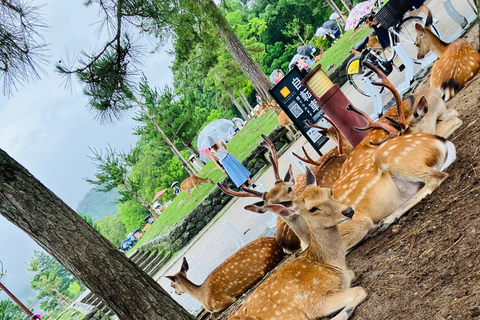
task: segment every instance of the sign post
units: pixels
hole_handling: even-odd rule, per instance
[[[298,130],[300,130],[305,137],[321,157],[320,149],[329,139],[324,137],[315,129],[308,126],[305,122],[307,120],[311,123],[326,127],[331,126],[328,122],[322,118],[324,112],[320,109],[314,96],[310,93],[308,89],[300,83],[305,76],[305,72],[300,70],[295,66],[285,77],[280,80],[276,86],[268,91],[274,98],[278,104],[293,122]]]

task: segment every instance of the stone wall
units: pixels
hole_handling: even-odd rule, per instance
[[[161,250],[170,251],[179,251],[213,219],[225,206],[230,201],[232,197],[222,192],[216,185],[213,190],[195,209],[172,228],[169,233],[142,245],[137,250],[152,252]],[[242,163],[254,176],[267,165],[271,165],[265,155],[268,151],[265,147],[257,146],[247,158]],[[277,126],[268,136],[273,143],[279,155],[292,143],[293,139],[285,128],[281,126]],[[230,188],[235,189],[236,188],[228,177],[226,181]]]
[[[346,67],[348,62],[353,56],[353,54],[350,54],[348,58],[343,61],[329,76],[333,83],[337,84],[341,87],[343,84],[347,82]]]

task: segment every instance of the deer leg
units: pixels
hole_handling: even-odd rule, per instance
[[[333,293],[324,298],[324,308],[325,313],[319,316],[331,315],[336,314],[331,320],[347,320],[352,315],[354,310],[358,305],[364,301],[367,296],[366,291],[361,287],[353,287],[348,289],[340,290],[335,293]]]
[[[438,120],[442,120],[437,122],[436,128],[435,130],[435,134],[443,137],[448,139],[451,135],[457,129],[463,124],[462,120],[458,116],[458,112],[453,109],[446,109],[446,111],[439,116]]]
[[[387,217],[381,221],[378,230],[382,232],[386,230],[392,223],[397,223],[400,217],[418,203],[425,197],[430,194],[448,177],[447,173],[439,171],[432,169],[428,176],[425,184],[415,195],[394,211]]]
[[[190,194],[190,190],[189,190],[186,192],[188,197],[189,197],[195,201],[197,201],[197,199],[193,198]]]
[[[362,243],[369,237],[369,231],[374,228],[374,224],[370,217],[362,216],[357,216],[353,215],[355,216],[349,222],[339,225],[338,227],[341,233],[343,242],[345,246],[347,253],[351,252],[353,250]]]
[[[203,195],[198,187],[198,185],[195,185],[195,189],[203,196]]]

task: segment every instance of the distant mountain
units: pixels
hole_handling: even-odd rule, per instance
[[[118,212],[118,208],[115,202],[119,196],[116,188],[107,193],[95,191],[94,189],[91,189],[78,204],[76,211],[84,215],[91,217],[94,222],[98,220],[102,220],[108,215],[114,215]]]

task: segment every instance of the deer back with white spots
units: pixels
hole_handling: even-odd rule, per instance
[[[342,174],[332,187],[335,199],[348,205],[355,209],[357,215],[349,222],[339,227],[346,247],[350,250],[365,239],[376,223],[381,223],[379,230],[385,229],[424,197],[432,192],[449,174],[441,172],[455,160],[455,148],[453,144],[441,137],[428,133],[407,133],[413,130],[422,130],[426,132],[435,132],[435,121],[417,121],[416,125],[410,126],[411,122],[425,116],[429,113],[426,99],[415,97],[408,98],[402,101],[398,92],[383,74],[371,65],[366,65],[378,73],[383,82],[378,84],[386,87],[392,91],[397,102],[397,106],[389,110],[379,121],[375,122],[364,113],[350,106],[351,110],[361,114],[369,125],[358,130],[372,129],[348,156],[342,169]],[[432,110],[433,117],[437,116]]]
[[[333,320],[347,319],[358,305],[366,298],[366,291],[360,287],[349,287],[355,274],[347,268],[345,257],[345,251],[337,225],[350,220],[354,214],[353,209],[333,199],[331,190],[314,186],[315,178],[308,168],[306,181],[309,185],[294,201],[264,206],[281,216],[301,215],[306,222],[311,233],[311,243],[307,250],[294,260],[277,271],[263,282],[249,297],[243,305],[231,319],[258,319],[267,320],[316,319],[327,316],[333,316]]]
[[[204,306],[207,311],[212,312],[217,312],[226,308],[235,301],[237,297],[244,293],[257,282],[264,277],[266,273],[275,267],[283,259],[283,253],[282,249],[274,238],[267,237],[263,237],[252,241],[238,250],[234,253],[209,274],[205,281],[200,285],[196,285],[188,279],[186,274],[189,268],[187,261],[184,257],[180,272],[172,276],[165,276],[170,280],[176,294],[181,294],[185,293],[190,295]]]
[[[473,78],[480,68],[480,55],[475,48],[464,39],[458,39],[449,44],[446,43],[437,37],[432,31],[430,27],[432,24],[432,16],[429,11],[424,28],[419,24],[415,25],[417,33],[416,44],[418,48],[417,58],[422,59],[429,51],[433,51],[439,58],[433,65],[430,86],[441,90],[443,98],[446,101],[453,97],[469,80]]]

